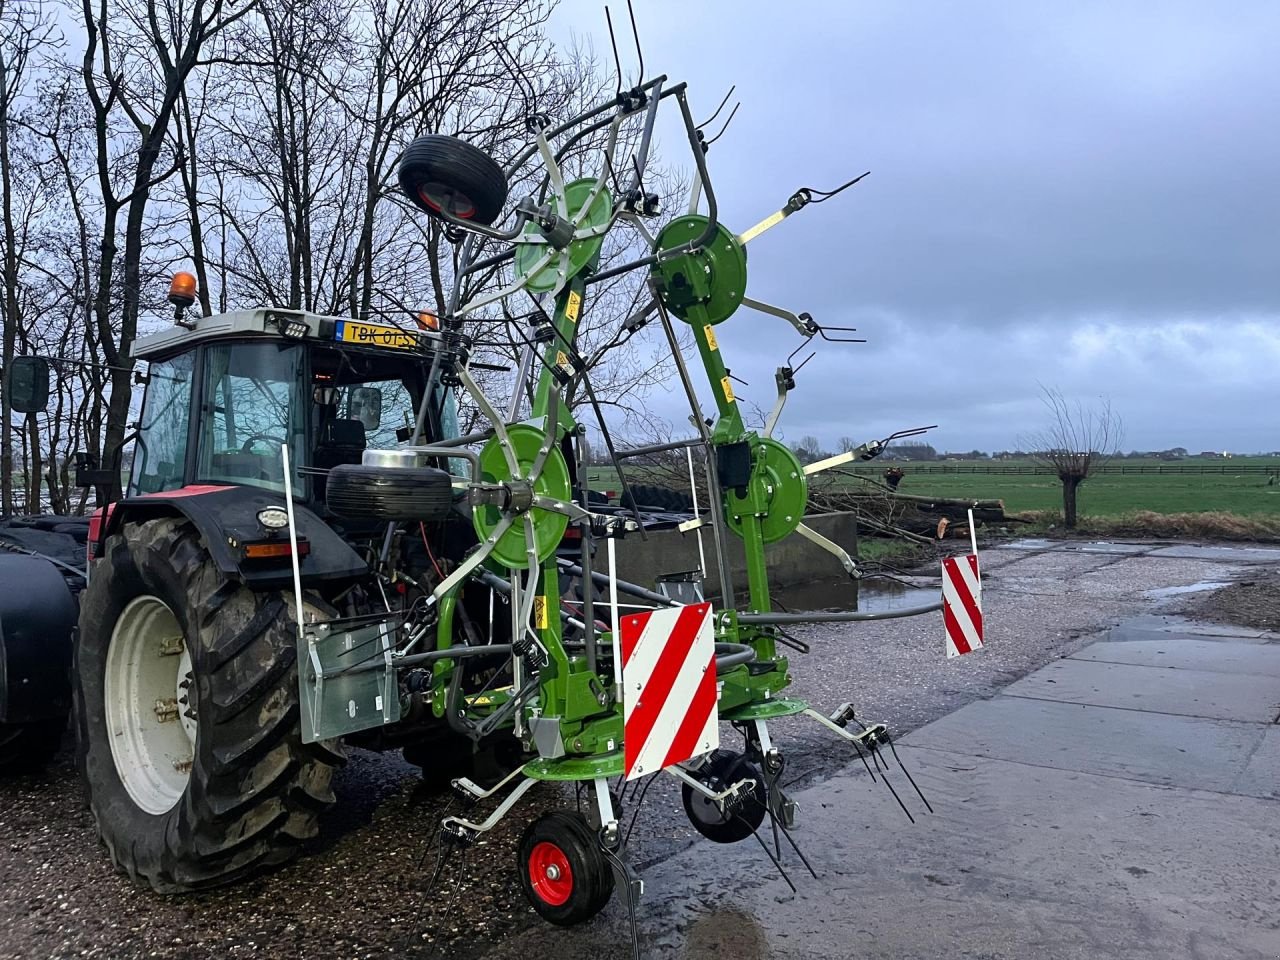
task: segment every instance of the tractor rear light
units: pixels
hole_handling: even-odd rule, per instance
[[[267,540],[263,541],[240,543],[241,555],[244,560],[265,560],[287,558],[292,556],[292,550],[290,542],[286,540]],[[297,554],[300,559],[310,555],[310,543],[304,539],[299,539],[297,545]]]

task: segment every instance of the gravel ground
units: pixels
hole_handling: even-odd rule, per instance
[[[1264,571],[1254,575],[1249,575],[1225,588],[1194,600],[1184,608],[1186,614],[1199,619],[1273,631],[1280,630],[1280,572]]]
[[[393,957],[480,958],[513,931],[538,921],[518,891],[513,868],[515,840],[535,811],[574,802],[565,788],[543,787],[428,891],[436,856],[428,847],[446,801],[422,795],[412,770],[396,757],[357,752],[337,779],[338,805],[326,819],[322,836],[303,859],[272,876],[216,893],[162,898],[116,874],[96,839],[70,759],[65,754],[45,774],[0,782],[0,958],[13,957]],[[1275,571],[1225,560],[1181,559],[1091,551],[1085,544],[1052,544],[1036,549],[999,548],[984,551],[986,650],[955,661],[944,660],[940,619],[936,615],[853,626],[814,626],[794,631],[813,651],[793,656],[794,692],[825,710],[852,699],[864,717],[886,721],[896,733],[904,733],[976,699],[989,696],[1020,676],[1083,645],[1090,634],[1128,617],[1161,609],[1161,592],[1209,582],[1271,578],[1272,588],[1236,586],[1271,598],[1270,616],[1275,617]],[[693,842],[672,778],[661,778],[648,793],[633,837],[631,857],[642,869]],[[812,723],[793,719],[776,724],[774,738],[789,755],[789,778],[809,782],[856,759]],[[936,597],[937,579],[912,581]]]

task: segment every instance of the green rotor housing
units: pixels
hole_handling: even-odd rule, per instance
[[[536,494],[563,501],[571,499],[571,485],[568,467],[560,450],[554,446],[548,452],[542,470],[532,485]],[[534,506],[530,510],[539,562],[546,560],[561,542],[569,522],[569,516]],[[491,555],[508,569],[527,569],[529,565],[528,547],[523,520],[518,518],[499,538]],[[546,436],[544,432],[529,424],[516,424],[506,427],[521,475],[526,476],[535,463]],[[494,437],[487,442],[479,454],[481,480],[488,483],[509,482],[513,477],[498,438]],[[487,540],[502,520],[502,512],[495,506],[476,506],[472,513],[473,526],[480,540]]]
[[[802,520],[807,503],[807,481],[801,464],[792,451],[778,440],[752,435],[748,438],[752,454],[752,469],[747,488],[732,488],[726,491],[724,500],[727,527],[739,536],[744,536],[743,516],[754,515],[759,519],[761,538],[764,543],[776,542],[794,532]]]
[[[603,245],[604,234],[571,240],[567,247],[538,269],[534,269],[549,247],[536,223],[531,222],[526,224],[522,237],[516,241],[515,271],[519,277],[528,277],[526,288],[533,293],[544,293],[559,289],[568,278],[578,275],[587,264],[596,262]],[[607,189],[602,187],[596,195],[577,230],[600,227],[609,222],[613,214],[612,199]],[[588,201],[596,181],[593,177],[573,181],[564,188],[569,219],[576,219]],[[562,263],[567,251],[567,266]]]
[[[719,324],[733,314],[741,304],[746,290],[746,249],[724,225],[717,224],[715,234],[710,242],[696,253],[687,253],[654,263],[650,273],[658,282],[659,295],[666,309],[690,324]],[[692,214],[675,218],[666,225],[656,240],[656,252],[670,250],[701,237],[710,221],[706,216]]]

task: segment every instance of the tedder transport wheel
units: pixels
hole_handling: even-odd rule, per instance
[[[760,771],[741,754],[716,750],[698,772],[701,780],[717,792],[740,780],[751,779],[756,783],[752,792],[732,815],[727,815],[709,799],[686,784],[682,788],[683,805],[690,822],[699,833],[716,843],[734,843],[750,837],[762,824],[767,813],[766,785]]]
[[[79,763],[98,830],[117,866],[162,893],[204,888],[239,880],[292,859],[303,841],[316,835],[318,814],[333,802],[330,782],[333,768],[343,760],[334,743],[302,743],[299,721],[294,614],[282,592],[254,592],[223,575],[212,562],[192,524],[168,517],[129,525],[107,541],[82,598],[74,693]],[[311,601],[325,616],[330,610],[314,597]]]
[[[333,467],[327,479],[325,491],[326,505],[337,515],[352,519],[400,521],[431,521],[447,518],[452,507],[452,477],[445,471],[429,467],[382,467],[345,464]]]
[[[58,751],[66,724],[66,717],[55,720],[47,720],[16,724],[0,724],[0,775],[28,773],[38,770],[47,764]]]
[[[565,812],[552,812],[540,816],[527,827],[520,841],[517,857],[517,868],[523,890],[536,912],[546,920],[559,926],[570,926],[586,921],[601,911],[614,891],[614,875],[600,848],[597,837],[581,815]]]
[[[402,190],[412,202],[429,214],[447,213],[455,218],[490,225],[497,219],[507,198],[508,184],[502,168],[482,150],[454,137],[433,134],[416,137],[406,149],[399,162],[399,180]]]

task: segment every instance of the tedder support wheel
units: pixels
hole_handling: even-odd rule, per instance
[[[54,757],[60,746],[63,733],[66,728],[66,717],[53,720],[46,720],[15,724],[0,723],[0,775],[21,774],[33,772],[42,768]]]
[[[200,889],[236,881],[290,860],[317,831],[318,814],[332,803],[331,774],[342,759],[335,743],[303,744],[300,730],[294,612],[280,591],[256,593],[221,573],[210,559],[195,528],[183,519],[167,517],[129,525],[108,539],[82,598],[74,686],[78,760],[99,833],[118,868],[162,893]],[[332,612],[314,597],[309,601],[325,616]]]
[[[560,926],[569,926],[584,922],[599,913],[611,898],[614,888],[614,875],[595,834],[583,817],[575,813],[552,812],[540,816],[526,828],[518,847],[517,868],[524,893],[537,913],[547,921]]]
[[[452,477],[446,472],[432,467],[383,467],[343,464],[331,468],[325,488],[326,505],[334,513],[344,518],[395,521],[432,521],[447,518],[452,506]]]
[[[502,168],[482,150],[462,140],[447,135],[431,134],[417,137],[406,149],[399,162],[399,181],[402,190],[413,203],[429,214],[447,213],[455,218],[490,225],[497,219],[507,198],[508,184]]]
[[[743,779],[752,779],[755,784],[752,791],[731,815],[720,810],[710,799],[686,784],[682,789],[683,806],[690,822],[699,833],[716,843],[734,843],[750,837],[762,824],[767,813],[766,785],[760,771],[741,754],[717,749],[698,772],[699,778],[717,792]]]

